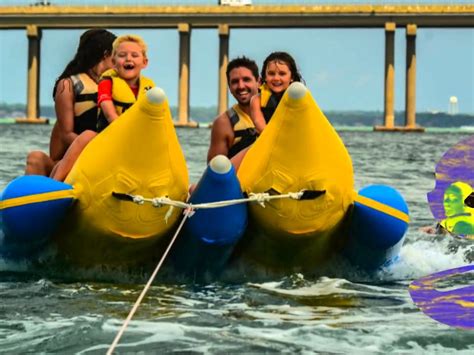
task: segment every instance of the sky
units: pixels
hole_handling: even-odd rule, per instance
[[[260,66],[267,55],[274,51],[287,51],[294,57],[305,81],[322,110],[347,110],[383,111],[385,38],[384,29],[231,29],[229,40],[229,59],[242,55],[250,56]],[[457,96],[460,113],[474,113],[474,28],[464,29],[450,29],[418,28],[416,44],[417,58],[417,112],[434,111],[447,112],[450,96]],[[167,94],[171,106],[176,105],[178,96],[178,67],[179,45],[178,31],[173,29],[113,29],[109,29],[117,34],[133,33],[141,35],[148,44],[149,65],[143,74],[153,79]],[[217,106],[218,70],[218,29],[193,29],[191,35],[191,57],[190,106]],[[0,103],[26,103],[27,45],[26,31],[0,29]],[[41,68],[40,105],[53,105],[51,94],[55,79],[75,53],[79,37],[83,30],[44,30],[41,45]],[[405,62],[406,50],[405,29],[398,28],[395,35],[395,107],[397,111],[404,110],[405,100]],[[229,103],[234,102],[229,95]]]

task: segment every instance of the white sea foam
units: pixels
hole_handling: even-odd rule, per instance
[[[466,257],[466,253],[471,246],[458,246],[455,250],[451,250],[452,244],[457,242],[450,237],[438,238],[431,237],[428,239],[418,240],[411,243],[407,243],[402,247],[399,261],[390,267],[390,269],[385,273],[385,277],[389,277],[396,280],[415,279],[440,271],[463,266],[470,263]]]

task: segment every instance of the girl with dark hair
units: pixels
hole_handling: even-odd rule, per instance
[[[29,175],[33,174],[49,176],[57,163],[64,155],[66,151],[75,140],[79,146],[80,141],[85,136],[95,135],[98,110],[97,105],[97,84],[101,74],[106,70],[112,67],[112,44],[116,37],[114,34],[104,29],[89,29],[81,35],[78,48],[74,57],[66,66],[63,72],[56,80],[53,91],[57,119],[51,134],[49,155],[40,151],[33,151],[28,154],[25,174]]]
[[[302,77],[292,56],[285,52],[272,52],[264,61],[261,72],[261,76],[263,84],[260,88],[260,93],[252,98],[250,109],[251,117],[258,132],[261,133],[270,120],[278,105],[284,93],[291,83],[295,81],[302,81]]]

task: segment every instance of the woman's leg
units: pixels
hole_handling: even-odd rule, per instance
[[[53,169],[50,176],[54,179],[60,181],[64,181],[64,180],[72,168],[77,159],[87,145],[98,133],[91,131],[87,130],[80,134],[72,143],[66,152],[63,158]]]
[[[38,175],[49,176],[52,170],[55,163],[47,154],[41,151],[31,151],[27,156],[25,171],[25,175]]]

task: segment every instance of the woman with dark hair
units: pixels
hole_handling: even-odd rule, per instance
[[[25,171],[25,175],[42,175],[49,176],[57,163],[64,155],[66,151],[73,141],[89,138],[91,135],[95,135],[98,109],[97,104],[97,84],[101,74],[106,70],[112,67],[112,44],[116,37],[114,34],[104,29],[89,29],[81,35],[77,51],[73,59],[69,62],[60,76],[56,80],[53,91],[57,119],[51,134],[50,145],[50,155],[40,151],[30,152],[27,157],[27,163]]]

